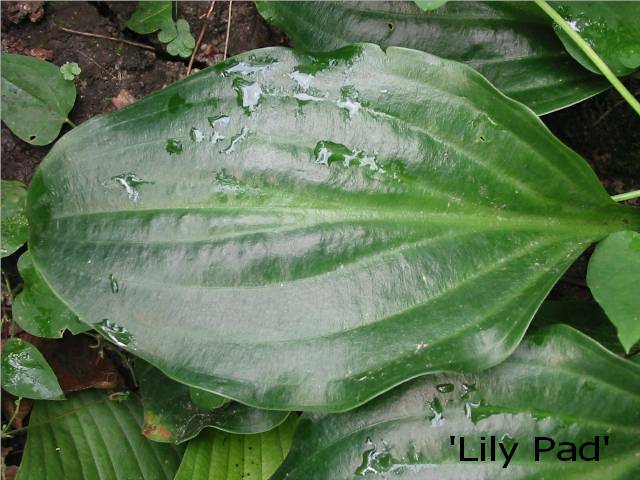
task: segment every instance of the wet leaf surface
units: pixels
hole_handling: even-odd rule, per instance
[[[176,380],[257,407],[269,409],[343,411],[354,407],[409,379],[432,371],[477,371],[503,361],[516,347],[536,310],[560,275],[587,246],[615,231],[640,228],[639,211],[614,203],[584,160],[553,137],[531,110],[503,96],[473,69],[414,50],[360,44],[330,54],[308,55],[277,47],[247,53],[174,84],[122,110],[86,122],[59,141],[38,169],[29,189],[30,248],[35,266],[55,291],[77,315],[117,345],[151,362]],[[166,150],[168,140],[178,142],[180,149]]]
[[[3,342],[2,355],[2,388],[16,397],[45,400],[64,400],[64,395],[54,373],[46,360],[36,347],[27,341],[16,338],[10,338]]]
[[[443,7],[430,11],[423,11],[412,2],[256,2],[262,16],[286,33],[295,47],[308,51],[329,51],[356,42],[372,42],[384,47],[393,46],[413,48],[446,58],[463,62],[477,69],[505,94],[524,103],[539,114],[549,113],[581,101],[609,87],[606,81],[585,70],[566,53],[561,42],[553,34],[552,22],[533,2],[449,2]]]
[[[28,240],[28,222],[26,216],[26,203],[27,191],[25,186],[22,182],[14,181],[2,180],[0,191],[1,197],[1,223],[2,237],[0,251],[2,258],[10,255],[20,248]]]
[[[640,6],[637,2],[603,1],[594,2],[584,1],[574,2],[553,2],[552,6],[556,9],[575,31],[586,41],[617,76],[622,76],[632,73],[640,68]],[[555,25],[556,33],[569,53],[586,68],[600,75],[600,71],[575,44],[564,31]]]
[[[453,479],[593,478],[634,479],[640,470],[640,366],[614,355],[589,338],[567,326],[557,325],[542,329],[525,339],[512,356],[500,365],[479,374],[439,374],[412,381],[351,412],[331,415],[304,413],[294,436],[292,450],[272,480],[312,480],[344,478]],[[562,449],[561,458],[568,460],[571,455],[569,446],[559,442],[573,442],[577,449],[587,442],[593,442],[598,435],[599,461],[560,461],[557,456]],[[535,461],[535,437],[549,437],[555,442],[553,450],[541,453],[540,461]],[[516,449],[510,464],[504,469],[505,459],[496,442],[495,460],[490,458],[491,441],[501,442],[508,451]],[[485,461],[460,461],[460,438],[464,436],[465,458],[480,458],[483,442],[486,454]],[[583,449],[584,456],[593,458],[596,450],[594,444]],[[549,441],[540,441],[540,447],[549,448]],[[455,436],[455,444],[451,446],[451,436]]]

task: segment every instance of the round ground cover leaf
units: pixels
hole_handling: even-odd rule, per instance
[[[74,335],[88,330],[92,328],[79,321],[77,317],[56,296],[51,290],[33,264],[30,252],[26,251],[18,261],[18,268],[23,281],[23,289],[15,298],[12,307],[13,320],[25,331],[35,336],[49,338],[61,338],[65,331],[69,329]]]
[[[272,480],[307,480],[359,478],[438,479],[560,479],[605,478],[609,480],[637,478],[640,470],[640,366],[612,354],[591,339],[568,326],[558,325],[544,328],[526,338],[514,354],[501,365],[476,375],[440,374],[415,380],[394,390],[358,409],[344,414],[303,414],[295,434],[290,454]],[[594,442],[598,435],[599,461],[586,461],[577,456],[576,461],[571,461],[568,446],[559,442],[571,442],[579,448],[586,442]],[[535,461],[535,437],[548,437],[554,442],[554,449],[540,454],[539,461]],[[486,446],[486,460],[482,462],[460,461],[460,444],[464,436],[465,458],[479,458],[481,442]],[[506,469],[504,455],[497,444],[498,440],[513,455]],[[593,458],[596,449],[594,444],[583,449],[584,455]],[[496,443],[495,462],[491,459],[489,449],[493,439]],[[539,445],[544,448],[552,446],[549,440],[540,440]],[[564,462],[556,457],[562,449]]]
[[[146,437],[154,441],[179,443],[195,437],[205,426],[236,434],[250,434],[268,431],[283,423],[287,418],[290,412],[262,410],[236,403],[209,404],[209,408],[202,404],[202,399],[194,400],[192,389],[169,378],[148,363],[138,360],[136,364],[136,373],[144,408],[144,421],[143,432]]]
[[[180,480],[268,480],[280,465],[290,449],[292,439],[298,419],[298,415],[292,415],[281,425],[267,432],[258,434],[244,435],[232,434],[213,429],[206,430],[189,442],[175,479]]]
[[[626,75],[640,69],[640,6],[637,2],[613,1],[578,1],[574,2],[553,2],[552,5],[581,37],[589,43],[592,48],[617,76]],[[600,71],[566,33],[556,25],[554,27],[558,36],[569,53],[586,68],[600,75]]]
[[[640,295],[639,291],[640,269],[640,234],[632,231],[623,231],[611,235],[599,244],[589,262],[587,276],[587,281],[592,293],[618,331],[618,336],[627,353],[634,344],[640,340]]]
[[[0,250],[1,258],[10,255],[20,248],[28,240],[28,222],[26,216],[26,203],[27,191],[25,186],[22,182],[2,180],[0,189],[1,229],[1,245]]]
[[[2,119],[15,135],[25,141],[34,145],[46,145],[54,141],[58,136],[63,124],[69,121],[67,116],[74,104],[76,96],[76,90],[73,82],[64,79],[57,65],[32,57],[1,53],[2,87]]]
[[[56,376],[44,357],[35,346],[28,342],[17,338],[9,338],[3,343],[2,358],[2,388],[17,397],[44,400],[64,400],[64,395],[58,383]]]
[[[467,63],[478,70],[505,94],[527,105],[540,115],[572,105],[608,88],[608,83],[584,69],[570,57],[553,33],[552,21],[532,2],[450,2],[437,10],[423,11],[413,2],[267,2],[256,2],[262,16],[287,34],[295,47],[309,51],[329,51],[354,42],[373,42],[383,47],[398,46],[419,49],[438,56]]]
[[[92,390],[68,396],[69,400],[62,402],[36,402],[31,413],[27,440],[17,480],[173,480],[181,460],[183,449],[172,445],[163,445],[145,439],[140,432],[140,422],[142,415],[140,404],[134,399],[116,401],[108,399],[107,394]]]
[[[150,362],[176,380],[262,409],[346,411],[414,376],[444,370],[478,370],[501,362],[514,350],[543,298],[573,260],[590,244],[613,232],[640,226],[640,211],[613,202],[585,161],[557,140],[528,108],[502,95],[472,68],[415,50],[357,45],[333,53],[311,56],[278,47],[246,53],[173,85],[125,109],[94,119],[73,130],[56,144],[33,177],[29,192],[30,247],[36,267],[76,314],[119,345]]]

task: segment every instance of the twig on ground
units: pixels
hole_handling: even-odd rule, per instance
[[[216,0],[212,0],[209,7],[208,11],[204,17],[204,21],[194,48],[191,57],[189,61],[187,70],[186,75],[189,75],[192,69],[193,63],[197,52],[200,47],[203,38],[207,28],[209,19],[212,15]]]
[[[126,44],[134,46],[151,51],[155,51],[155,48],[149,45],[144,44],[128,40],[94,33],[79,31],[60,26],[57,27],[68,33],[83,36],[104,39],[112,41]]]
[[[227,57],[229,39],[230,31],[231,21],[232,1],[234,0],[229,0],[229,9],[228,14],[227,27],[225,41],[225,45],[224,50],[223,59],[224,61]]]
[[[78,50],[78,53],[86,58],[97,66],[103,71],[109,75],[115,80],[117,80],[117,77],[110,72],[100,64],[92,57],[91,56],[86,54],[80,50]]]

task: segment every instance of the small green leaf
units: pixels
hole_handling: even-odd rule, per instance
[[[18,268],[23,281],[23,290],[15,297],[13,305],[13,318],[20,327],[34,336],[50,338],[61,338],[66,329],[75,334],[90,330],[90,327],[81,322],[57,297],[42,277],[33,263],[29,250],[18,259]]]
[[[285,422],[276,428],[264,433],[244,435],[232,434],[212,429],[205,430],[188,444],[185,454],[174,480],[268,480],[280,465],[290,449],[292,439],[298,419],[298,415],[291,415]]]
[[[41,353],[29,342],[16,338],[9,338],[4,344],[2,355],[2,388],[15,396],[43,400],[64,400],[64,395],[54,373]]]
[[[173,480],[181,460],[183,449],[172,445],[164,445],[149,441],[140,434],[140,419],[143,414],[138,400],[110,401],[105,393],[93,390],[71,395],[66,402],[36,402],[31,413],[27,441],[17,480]]]
[[[158,34],[158,40],[164,43],[168,43],[172,41],[176,38],[178,34],[176,26],[176,22],[173,21],[173,19],[167,19],[162,23],[160,27],[160,31]]]
[[[632,73],[640,67],[640,6],[637,2],[613,1],[577,1],[573,2],[553,2],[552,5],[569,24],[593,49],[618,77]],[[553,25],[556,33],[571,56],[592,72],[601,74],[600,71],[566,33],[556,25]]]
[[[611,321],[617,328],[620,341],[627,352],[640,338],[640,234],[632,231],[622,231],[610,235],[604,240],[598,244],[589,262],[587,276],[587,282],[595,299],[599,302]]]
[[[219,395],[192,387],[190,387],[189,390],[190,398],[194,405],[200,409],[207,410],[213,410],[221,407],[230,401],[229,399]]]
[[[136,9],[125,26],[137,33],[142,34],[152,33],[160,29],[167,20],[172,22],[172,1],[139,1]]]
[[[204,427],[211,427],[232,433],[241,434],[259,433],[270,430],[284,422],[290,412],[263,410],[254,408],[233,402],[224,404],[220,407],[212,409],[207,405],[202,406],[193,400],[193,391],[187,386],[171,380],[159,370],[138,358],[135,370],[144,407],[144,423],[143,432],[148,439],[160,442],[180,443],[195,437]],[[209,403],[215,397],[209,397]]]
[[[443,6],[447,3],[447,0],[430,1],[422,0],[415,0],[415,2],[414,2],[421,10],[426,11],[434,10],[439,8]]]
[[[67,62],[59,68],[62,74],[64,79],[69,81],[73,81],[81,72],[81,68],[79,66],[76,62]]]
[[[0,191],[1,227],[1,248],[0,246],[1,257],[5,257],[12,254],[22,246],[28,239],[28,223],[25,212],[27,191],[25,186],[22,182],[14,181],[2,180]]]
[[[303,413],[295,433],[291,451],[271,480],[329,480],[359,478],[420,480],[501,479],[636,479],[640,470],[639,442],[640,434],[640,366],[614,355],[588,337],[565,325],[554,325],[529,334],[511,357],[496,367],[478,374],[437,374],[417,379],[396,388],[358,409],[339,415]],[[495,440],[511,451],[517,445],[514,455],[506,468],[504,456],[496,445],[496,461],[489,461],[489,450],[484,463],[460,461],[461,440],[463,436],[466,457],[478,457],[481,443],[486,447]],[[599,461],[569,460],[569,442],[575,443],[578,448],[586,442],[599,441]],[[535,437],[551,437],[555,447],[535,459]],[[593,456],[596,448],[593,444],[580,449],[586,456]],[[548,447],[546,440],[541,446]]]
[[[64,79],[58,67],[48,62],[32,57],[2,53],[1,58],[2,88],[2,119],[16,136],[27,142],[36,145],[47,145],[57,138],[63,124],[68,121],[67,116],[74,104],[76,96],[75,84]]]
[[[195,40],[190,31],[190,27],[187,21],[183,19],[180,19],[175,22],[176,34],[175,38],[169,41],[167,45],[167,51],[170,55],[183,57],[186,58],[190,56],[195,46]],[[166,40],[161,39],[159,34],[159,39],[167,44]]]

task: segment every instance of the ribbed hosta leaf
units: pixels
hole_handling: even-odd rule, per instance
[[[182,456],[182,449],[171,445],[162,445],[145,439],[140,432],[141,409],[137,400],[113,401],[108,399],[105,393],[88,391],[71,395],[67,401],[59,402],[40,401],[35,404],[30,417],[27,441],[17,480],[173,480]]]
[[[204,391],[201,398],[194,399],[198,394],[185,385],[175,382],[147,363],[137,360],[136,373],[144,408],[144,420],[143,433],[149,439],[160,442],[180,443],[195,437],[202,429],[209,427],[237,434],[250,434],[268,431],[283,423],[290,412],[258,409],[237,403],[216,402],[210,397],[203,397],[214,395]]]
[[[34,266],[30,252],[26,251],[18,261],[18,268],[23,281],[23,290],[15,297],[12,309],[13,319],[22,329],[35,336],[50,338],[61,338],[65,331],[68,330],[75,334],[86,331],[91,328],[80,321],[54,294]]]
[[[264,433],[247,435],[232,434],[212,429],[205,430],[197,437],[189,442],[175,480],[267,480],[278,468],[289,451],[298,416],[293,414],[281,425],[276,428]]]
[[[373,42],[383,47],[398,46],[419,49],[442,57],[464,62],[478,70],[505,94],[526,104],[540,115],[581,101],[607,88],[608,84],[582,67],[566,53],[561,42],[554,36],[552,22],[533,2],[451,2],[436,10],[424,12],[412,2],[326,2],[322,1],[282,2],[265,1],[256,3],[260,13],[269,21],[287,33],[295,47],[310,51],[329,51],[354,42]]]
[[[614,355],[589,338],[567,326],[559,325],[540,330],[526,339],[512,356],[499,366],[476,375],[439,374],[419,379],[402,386],[352,412],[332,415],[304,414],[299,422],[290,454],[272,480],[328,480],[354,478],[433,479],[579,479],[594,478],[632,480],[640,475],[640,366]],[[599,461],[586,461],[577,456],[576,461],[569,461],[568,445],[559,442],[572,442],[579,447],[585,442],[593,442],[599,436]],[[489,455],[492,436],[509,450],[516,448],[508,467],[504,468],[505,458],[497,446],[494,462]],[[549,437],[556,443],[552,451],[541,453],[540,461],[535,461],[535,437]],[[480,458],[480,443],[486,446],[486,461],[460,461],[460,438],[464,436],[465,458]],[[584,456],[591,457],[595,454],[593,445],[583,449]],[[540,440],[540,447],[549,448],[550,442]],[[560,450],[565,450],[561,462],[556,455]],[[455,444],[451,446],[451,436],[455,436]],[[608,436],[608,445],[604,445],[604,436]]]
[[[516,347],[537,307],[564,270],[591,243],[615,231],[640,227],[639,211],[613,203],[586,162],[552,136],[530,109],[503,96],[473,69],[414,50],[361,45],[314,58],[279,47],[249,52],[162,90],[128,108],[87,122],[59,141],[34,175],[29,192],[30,245],[34,262],[49,283],[83,321],[91,322],[108,338],[155,365],[176,380],[261,408],[340,411],[353,407],[412,377],[433,371],[482,369],[502,361]]]

